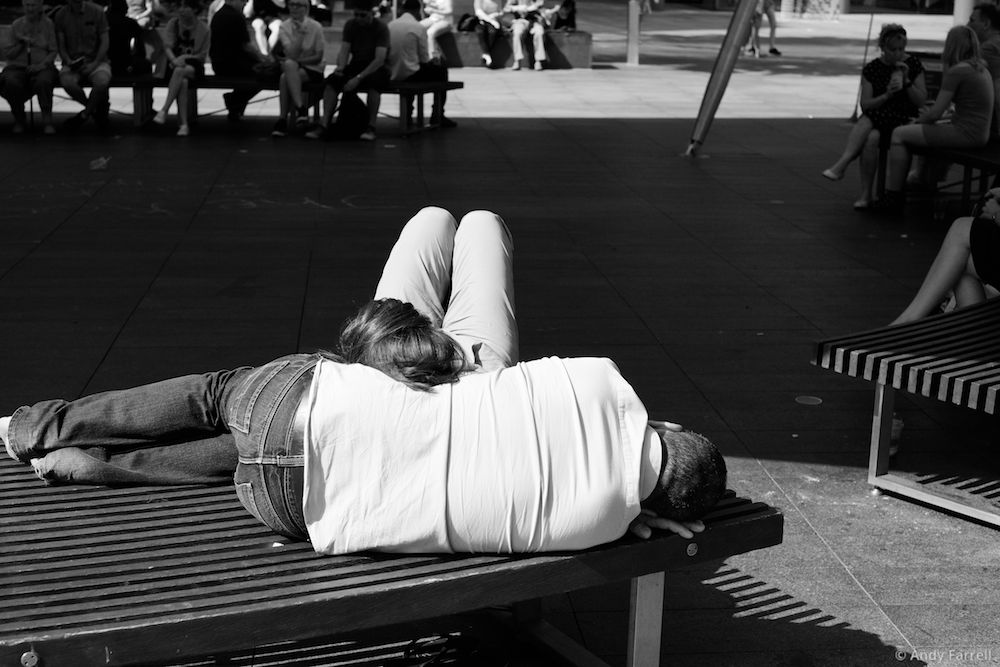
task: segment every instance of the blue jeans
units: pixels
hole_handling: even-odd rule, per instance
[[[79,457],[71,462],[75,470],[85,483],[194,483],[232,479],[234,467],[237,495],[249,512],[278,533],[295,538],[306,538],[302,509],[303,436],[305,411],[298,409],[307,395],[318,355],[293,354],[255,368],[248,367],[180,377],[130,389],[100,393],[72,401],[50,400],[19,408],[12,416],[8,438],[18,460],[46,459],[67,450],[81,457],[81,448],[98,448],[108,454],[110,464],[90,455],[91,463],[81,468]],[[120,465],[121,457],[138,457],[142,465]]]

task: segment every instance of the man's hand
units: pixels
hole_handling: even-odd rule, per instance
[[[679,424],[667,421],[653,420],[648,420],[648,425],[658,432],[672,431],[673,432],[683,432],[683,427]]]
[[[345,83],[343,91],[348,92],[352,92],[357,89],[360,83],[360,79],[357,77],[353,77]]]
[[[652,535],[653,529],[668,530],[687,539],[693,538],[695,533],[703,532],[705,527],[702,521],[698,520],[686,522],[681,522],[660,517],[650,510],[643,509],[637,517],[630,524],[629,531],[641,539],[649,539]]]

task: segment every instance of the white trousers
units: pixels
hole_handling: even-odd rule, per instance
[[[437,41],[439,36],[452,31],[453,27],[450,19],[438,17],[426,17],[419,22],[427,29],[428,58],[433,60],[438,55],[439,49]]]
[[[425,207],[406,223],[390,253],[375,293],[375,299],[394,298],[411,303],[435,325],[440,327],[459,343],[470,366],[486,371],[513,365],[519,361],[517,324],[515,318],[512,260],[513,247],[510,233],[501,217],[489,211],[473,211],[464,216],[459,225],[447,210],[436,207]]]

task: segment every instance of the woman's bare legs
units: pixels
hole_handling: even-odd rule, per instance
[[[870,134],[874,131],[873,122],[863,114],[854,125],[849,133],[844,151],[840,157],[833,165],[823,172],[824,176],[833,180],[839,180],[843,177],[847,166],[863,152]]]
[[[888,160],[886,182],[886,190],[896,193],[903,193],[911,159],[910,146],[927,146],[923,131],[923,124],[911,124],[898,127],[892,133]]]
[[[971,257],[970,232],[974,218],[970,217],[957,218],[952,225],[919,290],[909,305],[891,324],[895,325],[915,321],[928,315],[939,305],[949,291],[955,290],[957,305],[962,307],[981,302],[985,299],[984,289]]]
[[[860,154],[859,167],[861,190],[859,198],[854,204],[854,208],[867,208],[873,199],[874,182],[878,168],[879,145],[881,136],[879,130],[873,128],[868,135],[865,143]]]

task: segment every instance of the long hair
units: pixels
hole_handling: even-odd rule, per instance
[[[455,382],[464,370],[464,355],[457,342],[446,333],[434,325],[411,304],[395,299],[382,299],[369,302],[343,324],[335,352],[320,352],[325,358],[344,363],[358,363],[377,369],[414,389],[426,391],[437,385]]]
[[[966,61],[978,71],[982,72],[986,65],[982,59],[979,41],[974,31],[968,25],[960,25],[952,28],[948,31],[942,54],[942,63],[945,71],[961,62]]]

